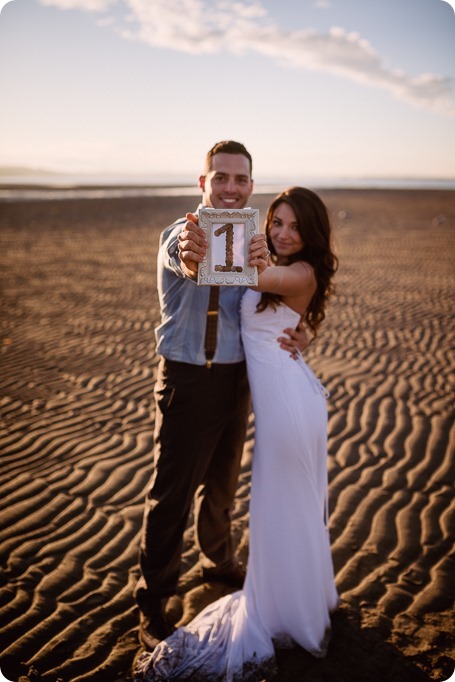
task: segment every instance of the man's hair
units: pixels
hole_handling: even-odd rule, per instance
[[[250,167],[250,178],[252,175],[252,157],[251,155],[243,144],[232,140],[217,142],[209,151],[206,156],[205,173],[207,173],[212,170],[212,157],[219,153],[236,154],[244,155],[248,159]]]

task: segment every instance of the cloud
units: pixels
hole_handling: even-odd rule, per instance
[[[379,55],[366,40],[356,33],[348,33],[342,28],[334,27],[325,34],[310,30],[298,32],[284,32],[276,28],[268,30],[268,38],[257,36],[252,38],[255,50],[292,67],[333,73],[357,82],[387,90],[400,99],[404,99],[412,104],[455,115],[455,84],[453,79],[434,74],[422,74],[416,77],[411,77],[400,71],[386,68]]]
[[[414,105],[455,116],[455,84],[453,79],[435,74],[421,74],[416,77],[388,68],[369,42],[356,32],[349,32],[339,27],[333,27],[326,34],[311,29],[296,31],[284,30],[270,20],[266,9],[257,0],[117,0],[41,0],[42,4],[57,6],[63,9],[76,8],[89,11],[106,11],[114,2],[127,12],[127,28],[112,24],[122,37],[143,42],[153,46],[195,54],[211,54],[224,51],[239,54],[251,52],[261,54],[286,67],[331,73],[365,85],[381,88]],[[328,0],[316,0],[321,8]]]
[[[93,12],[98,12],[107,10],[110,5],[114,4],[117,0],[40,0],[41,4],[47,6],[55,6],[63,10],[78,9]]]

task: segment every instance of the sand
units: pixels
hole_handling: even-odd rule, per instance
[[[198,202],[186,197],[0,203],[2,308],[0,425],[1,431],[1,499],[0,668],[9,679],[75,682],[127,680],[139,648],[133,588],[137,577],[137,552],[145,490],[151,473],[154,417],[152,392],[157,362],[153,331],[159,315],[155,286],[156,252],[160,230]],[[446,680],[453,674],[455,654],[453,630],[454,565],[453,546],[453,335],[455,191],[340,190],[319,192],[332,213],[340,269],[336,279],[338,295],[329,308],[319,341],[308,350],[307,360],[329,389],[329,466],[332,551],[342,606],[333,617],[333,638],[327,659],[318,661],[299,649],[279,653],[280,682]],[[168,606],[173,622],[183,622],[225,591],[221,586],[203,584],[197,573],[197,556],[191,525],[187,529],[179,593]],[[247,560],[249,487],[254,428],[251,420],[233,516],[234,532],[240,558]],[[254,203],[263,215],[271,196],[257,196]]]

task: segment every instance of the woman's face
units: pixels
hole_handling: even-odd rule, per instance
[[[304,243],[299,231],[296,217],[294,211],[288,204],[283,202],[279,204],[273,213],[269,229],[269,235],[278,258],[279,259],[287,258],[299,252],[303,248]]]

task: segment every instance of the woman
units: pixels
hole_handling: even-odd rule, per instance
[[[250,543],[248,567],[244,588],[209,605],[189,625],[180,628],[151,653],[142,654],[138,662],[136,679],[165,680],[255,681],[269,678],[276,672],[274,645],[291,646],[297,643],[315,656],[325,656],[330,635],[330,612],[336,608],[338,601],[334,580],[327,525],[327,415],[324,389],[301,358],[296,362],[276,344],[276,337],[284,327],[296,327],[302,315],[315,335],[325,315],[325,305],[333,290],[331,281],[338,264],[331,247],[330,224],[326,208],[316,193],[295,186],[274,198],[267,214],[266,231],[270,256],[269,262],[259,259],[253,263],[259,269],[258,287],[246,292],[242,301],[242,334],[255,417],[255,442],[250,509]]]

